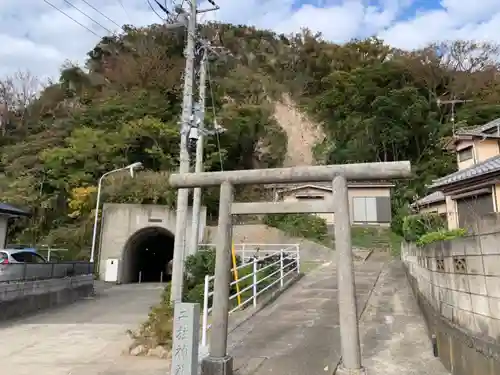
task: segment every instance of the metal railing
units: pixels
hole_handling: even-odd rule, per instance
[[[74,276],[89,275],[93,273],[93,263],[87,262],[60,262],[56,263],[12,263],[0,265],[0,283],[11,282],[41,280],[62,278]]]
[[[230,304],[235,305],[229,312],[230,315],[239,310],[242,310],[251,305],[256,309],[259,296],[274,287],[283,288],[286,279],[294,273],[300,274],[300,257],[297,245],[290,245],[275,245],[282,248],[262,257],[256,252],[248,253],[252,255],[248,258],[242,257],[242,264],[236,267],[231,269],[233,276],[238,273],[240,277],[236,278],[230,285],[233,291],[235,287],[237,291],[229,296]],[[215,276],[205,275],[202,326],[202,345],[206,347],[208,332],[212,326],[209,323],[209,317],[212,311],[211,301],[214,293],[213,288]]]
[[[244,263],[252,259],[256,256],[261,257],[275,254],[279,253],[283,251],[287,253],[292,253],[299,254],[299,244],[279,244],[245,243],[233,244],[236,253],[240,258],[243,263]],[[207,243],[209,244],[200,244],[198,248],[200,250],[206,250],[210,248],[215,248],[215,244]]]

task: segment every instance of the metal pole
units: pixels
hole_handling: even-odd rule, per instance
[[[253,292],[253,304],[254,308],[257,307],[257,300],[258,286],[257,281],[258,283],[257,271],[258,273],[258,262],[256,257],[254,257],[252,266],[253,268],[253,276],[252,280],[253,286],[252,290]]]
[[[90,258],[90,262],[93,263],[94,261],[97,232],[99,214],[100,202],[101,191],[102,181],[106,174],[105,174],[99,179],[98,183],[97,200],[95,210],[95,214],[93,230],[92,241],[91,253]]]
[[[336,176],[332,183],[332,191],[333,201],[335,205],[335,248],[337,256],[337,267],[338,297],[341,343],[341,350],[343,366],[350,374],[356,374],[360,373],[361,367],[361,361],[359,331],[357,316],[354,273],[351,243],[351,225],[350,221],[347,182],[345,176]]]
[[[179,174],[189,173],[189,155],[187,147],[187,139],[189,132],[192,113],[192,103],[195,51],[196,17],[197,5],[195,0],[190,0],[189,20],[187,34],[187,42],[185,51],[186,61],[184,77],[184,88],[181,132],[179,163]],[[175,302],[182,302],[182,297],[185,249],[188,201],[189,189],[183,188],[178,190],[177,199],[176,221],[174,247],[172,278],[171,287],[171,300]]]
[[[280,287],[283,288],[284,284],[284,253],[282,248],[280,251]]]
[[[207,342],[208,319],[209,299],[209,285],[210,281],[209,279],[210,275],[205,275],[204,286],[203,312],[202,321],[202,346],[206,348]]]
[[[203,132],[204,128],[205,108],[205,100],[207,68],[207,59],[208,51],[204,50],[202,58],[200,68],[199,95],[200,115],[200,119],[197,143],[196,148],[196,156],[195,173],[199,173],[203,172],[203,159],[204,137]],[[191,235],[190,254],[194,254],[196,253],[199,241],[199,229],[201,205],[201,196],[202,192],[200,187],[194,187],[192,215],[192,226]]]
[[[226,182],[221,185],[220,192],[218,232],[217,236],[215,276],[212,316],[213,320],[210,338],[210,355],[202,360],[201,375],[232,375],[232,369],[233,362],[231,357],[227,355],[227,346],[229,302],[231,275],[231,249],[232,237],[231,206],[233,199],[233,186]]]

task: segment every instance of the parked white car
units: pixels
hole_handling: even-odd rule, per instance
[[[45,258],[32,250],[24,249],[0,249],[0,282],[22,280],[29,276],[35,278],[39,272],[43,278],[44,274],[51,271],[46,264],[47,262]],[[44,264],[40,267],[37,267],[36,264]],[[29,266],[29,275],[27,275],[27,270]]]

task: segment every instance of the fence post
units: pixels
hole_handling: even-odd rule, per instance
[[[163,283],[163,271],[161,271],[160,276],[160,283]]]
[[[245,264],[246,263],[245,250],[245,243],[243,243],[242,246],[242,264]]]
[[[207,344],[208,319],[208,312],[209,290],[209,275],[205,275],[204,288],[203,310],[202,323],[202,345],[204,348]]]
[[[300,251],[299,245],[296,245],[296,262],[297,270],[297,274],[300,274],[300,253],[299,249]]]
[[[257,271],[258,273],[257,264],[257,258],[254,258],[253,261],[253,306],[256,307],[257,307],[257,291],[258,293],[257,284],[258,279],[257,276]]]
[[[284,252],[282,248],[280,251],[280,287],[283,288],[284,284]]]
[[[142,280],[142,271],[139,271],[139,276],[138,283],[140,284]]]

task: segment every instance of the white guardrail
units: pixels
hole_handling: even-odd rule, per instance
[[[236,287],[237,291],[229,297],[230,303],[237,305],[230,310],[229,314],[245,309],[252,303],[253,309],[257,307],[258,297],[279,283],[279,287],[283,288],[286,278],[293,273],[300,274],[300,257],[298,244],[235,244],[234,249],[241,262],[239,266],[231,269],[233,280],[230,284],[231,288]],[[202,326],[202,346],[206,346],[208,333],[211,327],[209,320],[212,310],[210,301],[213,296],[213,282],[216,276],[210,275],[205,275]],[[200,250],[216,246],[211,244],[200,244]],[[234,275],[238,275],[237,281]]]

